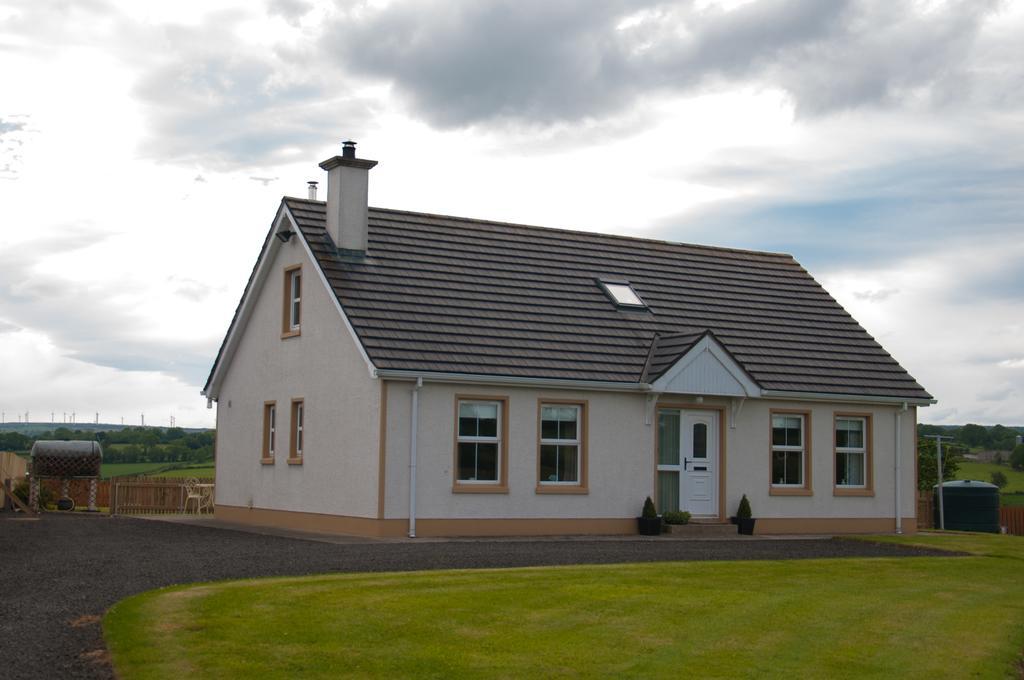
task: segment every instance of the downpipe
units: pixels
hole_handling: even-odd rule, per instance
[[[896,439],[895,454],[895,529],[895,533],[900,536],[903,532],[902,525],[902,460],[903,456],[902,445],[902,426],[903,416],[908,410],[908,405],[905,401],[899,410],[895,411],[895,435]]]
[[[411,539],[416,537],[416,509],[417,465],[418,449],[417,451],[418,429],[419,394],[423,384],[423,377],[418,377],[412,391],[411,416],[410,449],[409,480],[409,520],[408,535]]]

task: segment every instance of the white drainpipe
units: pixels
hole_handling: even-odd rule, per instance
[[[409,530],[408,536],[415,539],[416,517],[416,488],[418,421],[419,401],[419,392],[423,385],[423,377],[418,377],[412,393],[410,447],[409,484]]]
[[[902,534],[902,514],[901,510],[902,500],[902,425],[903,415],[908,410],[908,406],[905,401],[901,407],[895,414],[895,433],[896,438],[895,459],[895,534]]]

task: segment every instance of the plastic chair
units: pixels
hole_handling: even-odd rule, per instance
[[[183,509],[183,513],[187,513],[190,501],[195,501],[195,512],[200,513],[203,500],[202,494],[198,486],[199,482],[197,478],[189,478],[184,482],[185,498]]]

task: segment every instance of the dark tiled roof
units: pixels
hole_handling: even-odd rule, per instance
[[[931,396],[789,255],[718,248],[370,208],[368,254],[362,261],[339,256],[325,230],[325,203],[287,197],[286,202],[375,366],[388,369],[636,383],[645,375],[659,375],[708,329],[763,389],[926,399]],[[650,309],[646,311],[616,309],[595,282],[598,278],[628,280]],[[655,333],[664,336],[652,350]]]

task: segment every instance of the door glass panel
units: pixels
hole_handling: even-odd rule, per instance
[[[659,471],[658,476],[658,510],[662,513],[669,511],[677,511],[680,509],[679,502],[679,472],[673,471]]]
[[[660,411],[658,418],[658,465],[680,465],[680,413],[676,411]]]
[[[707,458],[707,440],[708,434],[707,425],[703,423],[696,423],[693,428],[693,458]]]

